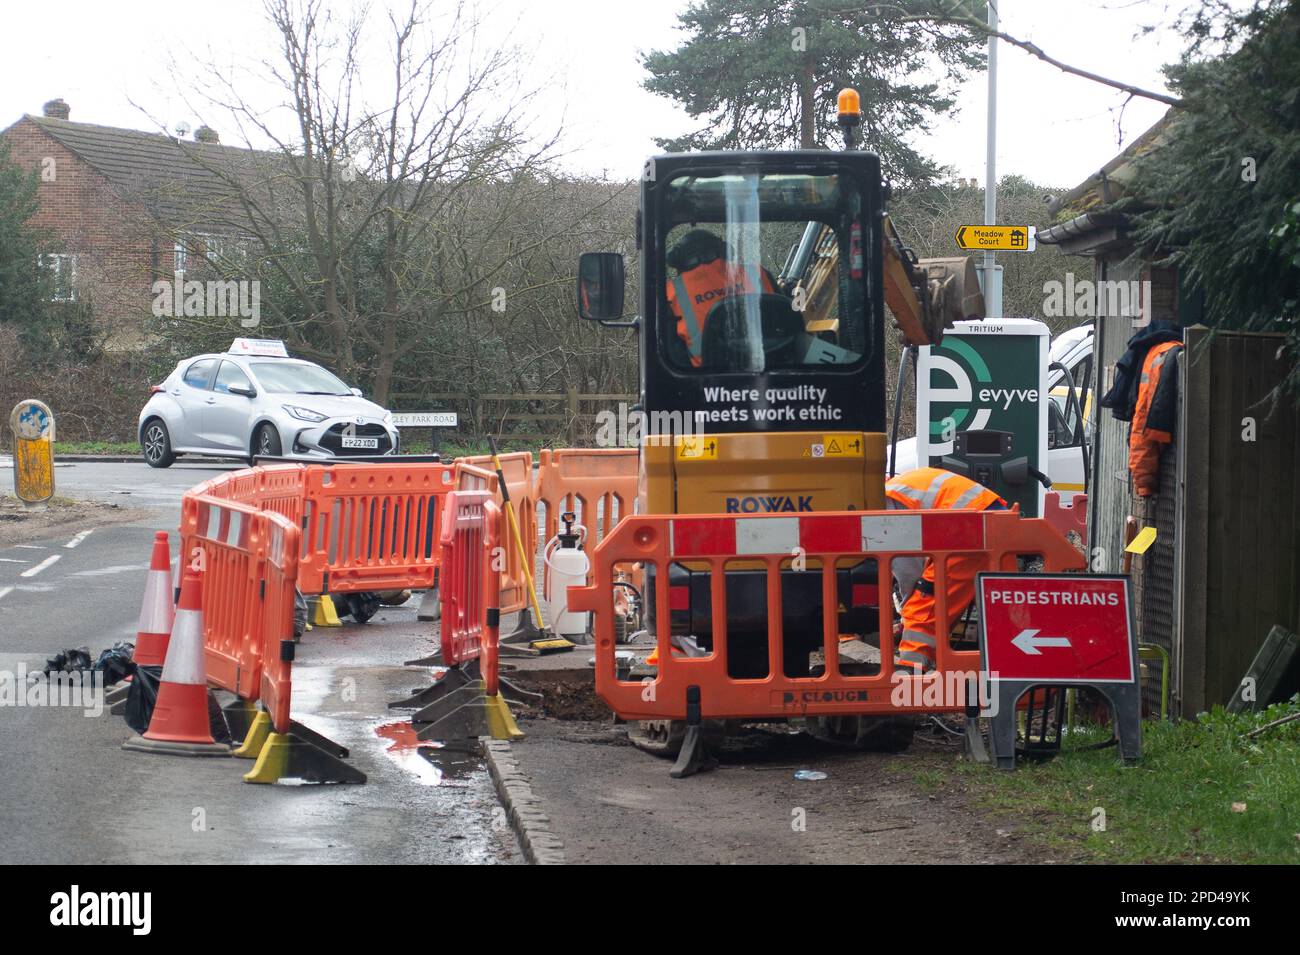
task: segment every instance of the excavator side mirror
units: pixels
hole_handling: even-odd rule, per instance
[[[577,287],[577,304],[579,317],[585,320],[605,322],[618,320],[622,317],[624,305],[625,275],[623,256],[619,253],[598,252],[580,254]]]

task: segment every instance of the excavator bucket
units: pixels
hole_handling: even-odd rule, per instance
[[[949,328],[957,321],[984,319],[985,305],[972,256],[949,258],[920,259],[917,265],[925,272],[928,297],[927,331],[931,344],[940,344],[944,329]]]

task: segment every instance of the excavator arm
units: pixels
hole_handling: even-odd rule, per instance
[[[940,344],[945,329],[957,321],[985,318],[985,307],[972,257],[966,256],[949,258],[917,259],[911,249],[904,245],[887,214],[882,232],[882,249],[885,301],[906,343],[910,345]]]
[[[887,214],[883,217],[882,254],[885,301],[905,342],[911,345],[940,344],[944,330],[957,321],[984,318],[985,308],[972,257],[964,256],[948,258],[918,259],[902,241]],[[810,222],[800,243],[792,249],[777,282],[804,303],[802,308],[807,332],[835,331],[838,290],[837,273],[839,252],[833,229],[820,223]]]

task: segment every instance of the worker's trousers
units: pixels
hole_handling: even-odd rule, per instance
[[[933,561],[928,561],[925,570],[912,593],[904,604],[901,613],[903,629],[896,654],[896,668],[909,668],[915,672],[925,672],[935,668],[937,638],[948,639],[953,626],[974,598],[974,583],[976,574],[985,568],[985,560],[980,554],[951,557],[947,562],[946,611],[947,621],[942,628],[937,626],[938,605],[935,596],[935,569]]]

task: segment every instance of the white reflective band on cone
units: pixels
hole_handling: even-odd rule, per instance
[[[162,677],[162,681],[179,684],[202,685],[206,683],[201,610],[178,609],[176,613],[174,624],[165,659]]]
[[[172,586],[169,573],[160,570],[148,572],[138,628],[138,633],[167,634],[171,633],[174,616],[174,607],[172,597]]]

